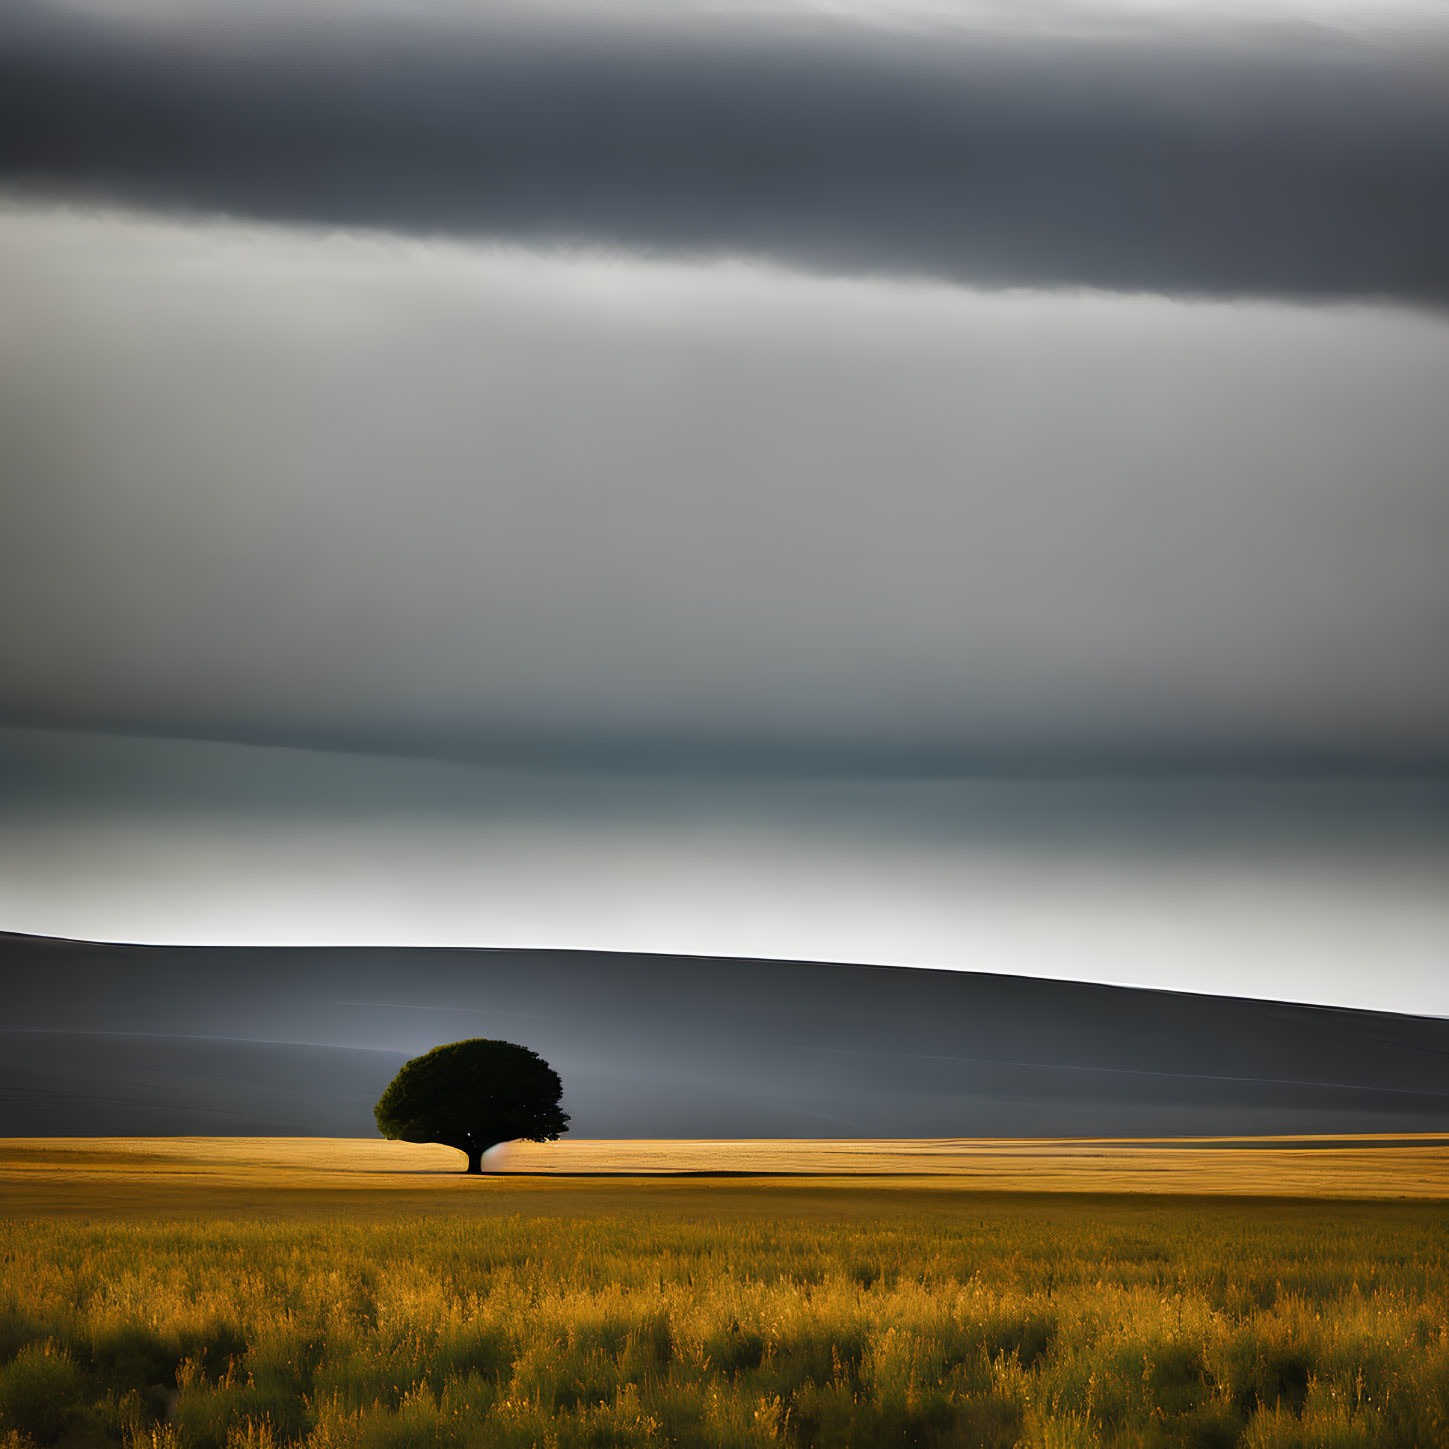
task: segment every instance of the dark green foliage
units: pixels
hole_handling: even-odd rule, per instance
[[[989,1356],[1015,1355],[1024,1369],[1030,1369],[1047,1352],[1057,1331],[1055,1315],[1048,1310],[1007,1313],[987,1321],[983,1327],[982,1342]]]
[[[15,1430],[43,1444],[49,1444],[58,1439],[74,1415],[74,1408],[80,1392],[80,1374],[69,1356],[46,1343],[27,1346],[0,1371],[0,1428]]]
[[[383,1135],[389,1139],[443,1144],[465,1153],[468,1173],[480,1172],[483,1152],[500,1143],[513,1140],[552,1141],[567,1130],[569,1115],[560,1109],[561,1080],[548,1064],[532,1050],[507,1041],[472,1039],[441,1046],[406,1063],[377,1103],[374,1116]]]
[[[214,1380],[222,1378],[247,1351],[247,1342],[239,1326],[218,1319],[208,1323],[201,1333],[188,1336],[182,1346],[182,1357],[193,1361],[199,1374],[204,1378]]]
[[[1220,1403],[1208,1403],[1170,1421],[1164,1435],[1166,1443],[1186,1449],[1234,1449],[1241,1441],[1245,1422],[1228,1406]]]
[[[756,1329],[744,1329],[735,1318],[730,1323],[726,1332],[707,1338],[705,1346],[708,1362],[721,1373],[731,1377],[741,1371],[753,1372],[759,1369],[764,1358],[766,1347],[764,1338]]]
[[[192,1449],[224,1449],[237,1430],[249,1424],[266,1424],[276,1440],[292,1441],[300,1438],[311,1428],[311,1416],[305,1399],[294,1390],[282,1387],[262,1388],[254,1383],[237,1383],[228,1379],[217,1385],[208,1385],[199,1380],[182,1387],[172,1408],[171,1418],[182,1442]]]
[[[1168,1343],[1158,1347],[1144,1359],[1143,1388],[1165,1415],[1175,1416],[1193,1413],[1209,1393],[1206,1377],[1207,1372],[1201,1349],[1197,1344]]]
[[[91,1366],[97,1381],[120,1392],[135,1387],[169,1386],[173,1383],[182,1355],[174,1344],[169,1344],[157,1333],[143,1325],[130,1324],[109,1327],[95,1336],[91,1346]]]

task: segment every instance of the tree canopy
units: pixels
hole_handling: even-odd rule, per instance
[[[569,1115],[560,1109],[561,1079],[545,1060],[526,1047],[501,1040],[472,1039],[443,1045],[405,1063],[377,1103],[374,1116],[383,1135],[388,1139],[445,1144],[466,1154],[468,1173],[480,1173],[483,1153],[493,1146],[509,1140],[553,1141],[568,1130]]]

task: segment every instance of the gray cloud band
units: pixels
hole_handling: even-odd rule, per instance
[[[751,254],[823,272],[926,275],[989,286],[1083,286],[1208,296],[1389,297],[1436,304],[1449,295],[1449,89],[1442,84],[1445,36],[1437,31],[1369,40],[1309,24],[1258,25],[1249,30],[1096,30],[1034,38],[983,29],[927,35],[806,19],[730,21],[699,16],[598,25],[463,18],[445,11],[309,11],[310,21],[216,5],[119,22],[55,8],[12,5],[0,36],[0,182],[156,206],[403,230],[612,245],[688,255]]]

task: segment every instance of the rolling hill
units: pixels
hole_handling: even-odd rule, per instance
[[[983,974],[824,963],[516,950],[126,946],[0,934],[0,991],[8,1007],[0,1039],[0,1135],[371,1135],[371,1105],[406,1056],[463,1036],[493,1036],[526,1042],[562,1073],[575,1134],[590,1137],[1182,1136],[1186,1135],[1449,1131],[1449,1020]]]

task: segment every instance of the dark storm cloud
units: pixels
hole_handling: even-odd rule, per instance
[[[10,4],[0,38],[0,176],[49,191],[259,217],[709,254],[750,253],[817,270],[929,275],[987,285],[1086,286],[1210,295],[1383,296],[1439,301],[1449,294],[1449,94],[1444,27],[1411,14],[1373,34],[1299,20],[1128,19],[1108,9],[1037,9],[1006,24],[979,12],[848,21],[798,9],[728,16],[681,10],[590,12],[379,6],[245,6],[211,2],[91,13],[55,5]]]

